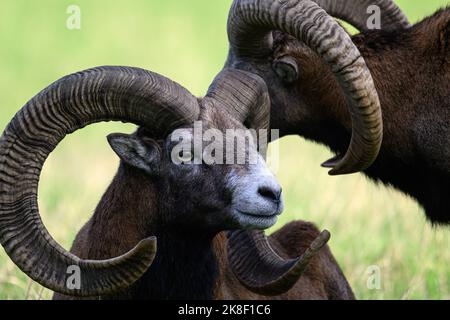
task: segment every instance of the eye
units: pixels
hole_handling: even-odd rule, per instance
[[[274,60],[273,64],[273,68],[279,78],[284,82],[288,84],[290,84],[294,82],[298,79],[298,66],[294,58],[290,56],[284,56],[282,57]]]

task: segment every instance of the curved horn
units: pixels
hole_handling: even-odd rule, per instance
[[[381,26],[382,30],[391,31],[405,29],[411,26],[408,19],[399,7],[395,4],[393,0],[313,0],[330,15],[348,22],[357,28],[362,31],[368,30],[367,22],[370,13],[367,11],[370,6],[375,5],[379,7],[381,11]]]
[[[108,294],[127,287],[140,278],[152,263],[156,250],[156,238],[150,238],[141,242],[133,250],[118,258],[102,261],[81,260],[58,245],[50,235],[41,221],[38,205],[37,195],[40,173],[45,160],[63,138],[76,130],[93,123],[112,120],[130,122],[163,132],[173,129],[183,123],[190,123],[199,117],[199,107],[197,101],[186,89],[164,77],[142,69],[122,67],[101,67],[77,73],[60,79],[41,92],[25,105],[10,122],[0,140],[0,242],[7,253],[17,266],[30,277],[44,286],[60,293],[75,296],[95,296]],[[67,285],[69,268],[79,267],[81,286],[72,290]]]
[[[365,170],[375,161],[381,147],[383,131],[380,103],[371,75],[359,51],[343,28],[317,4],[309,0],[235,0],[232,6],[228,23],[228,32],[232,54],[238,59],[252,58],[267,59],[271,51],[271,30],[280,30],[294,36],[314,50],[323,60],[329,64],[343,91],[348,102],[353,128],[351,142],[344,157],[332,162],[328,161],[325,165],[333,168],[329,173],[333,175],[354,173]]]
[[[226,112],[230,113],[238,121],[247,125],[252,128],[259,129],[265,129],[269,128],[270,112],[270,98],[266,84],[262,78],[255,74],[249,72],[233,69],[224,68],[217,76],[209,88],[207,96],[219,102]]]
[[[263,231],[252,231],[240,230],[228,232],[228,256],[231,269],[241,284],[251,291],[260,294],[268,296],[280,295],[291,289],[297,282],[314,256],[326,245],[330,238],[330,232],[324,231],[314,240],[306,251],[298,258],[286,260],[279,256],[271,246],[269,240],[265,235]]]

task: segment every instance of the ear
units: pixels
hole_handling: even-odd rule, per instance
[[[155,175],[158,173],[161,156],[159,145],[155,141],[148,139],[144,140],[134,135],[116,133],[108,135],[107,139],[114,152],[118,155],[120,159],[129,165],[144,171],[145,172],[150,175]]]

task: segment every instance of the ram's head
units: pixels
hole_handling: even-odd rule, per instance
[[[113,134],[108,137],[109,142],[122,161],[133,173],[126,176],[123,183],[131,183],[135,176],[144,176],[142,189],[147,191],[147,183],[154,187],[151,195],[141,194],[138,203],[129,203],[129,207],[145,205],[146,199],[157,198],[155,212],[148,212],[153,223],[161,228],[177,227],[183,232],[215,234],[228,230],[247,230],[229,234],[229,264],[241,282],[253,291],[270,293],[283,292],[294,284],[311,258],[328,240],[328,233],[323,234],[303,258],[285,261],[273,252],[263,233],[249,230],[263,230],[274,225],[283,208],[281,188],[267,166],[258,146],[266,147],[265,143],[256,143],[254,134],[248,134],[249,129],[257,129],[265,142],[268,124],[270,107],[266,85],[259,76],[239,70],[224,70],[217,76],[205,97],[197,99],[181,86],[157,74],[137,68],[117,67],[99,67],[68,76],[54,83],[28,102],[9,124],[0,140],[0,241],[11,258],[26,274],[41,284],[60,293],[79,296],[92,296],[105,295],[130,286],[146,272],[155,257],[157,240],[153,237],[143,240],[131,251],[113,259],[101,261],[82,260],[65,250],[54,241],[42,223],[37,202],[37,191],[41,169],[47,157],[66,135],[87,125],[101,121],[119,121],[132,122],[142,127],[133,135]],[[75,289],[65,286],[70,266],[79,266],[82,275],[80,288]],[[219,133],[214,137],[219,145],[206,155],[211,158],[206,162],[203,135],[212,132]],[[244,138],[244,145],[235,142],[235,138]],[[250,247],[255,250],[242,252],[241,247]],[[148,217],[140,217],[139,221],[148,221]],[[232,130],[235,134],[227,135],[226,130]],[[144,235],[155,229],[150,227]]]
[[[228,30],[230,49],[226,66],[249,71],[261,76],[268,86],[272,106],[271,117],[271,127],[280,129],[281,136],[300,133],[307,138],[318,140],[318,136],[331,136],[327,132],[352,132],[351,140],[339,141],[330,141],[329,145],[338,145],[340,150],[348,151],[324,163],[325,167],[332,168],[331,174],[346,174],[366,170],[375,160],[381,147],[383,130],[380,103],[371,75],[362,56],[346,31],[333,17],[342,18],[362,30],[367,30],[368,10],[372,4],[382,11],[382,26],[384,30],[393,30],[403,28],[409,25],[408,20],[392,0],[349,1],[343,0],[235,0],[230,11],[228,23]],[[344,102],[337,107],[336,100]],[[336,123],[344,123],[343,127],[337,126]]]

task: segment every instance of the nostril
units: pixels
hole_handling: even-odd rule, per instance
[[[272,201],[277,203],[280,202],[281,194],[281,189],[276,189],[268,187],[260,187],[258,190],[259,195]]]

